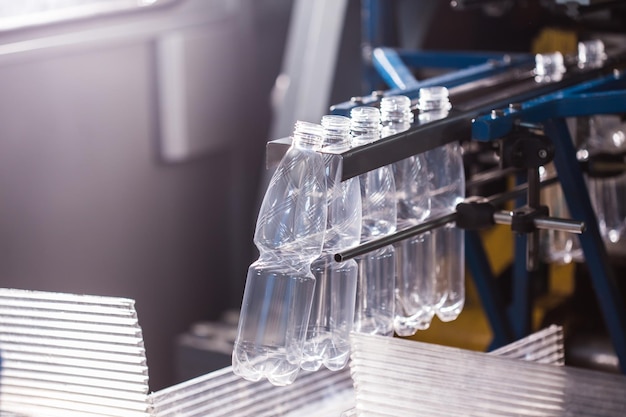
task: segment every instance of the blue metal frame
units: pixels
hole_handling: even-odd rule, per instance
[[[442,86],[450,88],[465,84],[499,74],[516,67],[527,65],[534,62],[534,56],[527,54],[492,54],[486,53],[464,54],[463,62],[470,62],[475,65],[421,81],[416,80],[406,62],[415,63],[425,68],[458,68],[451,65],[454,60],[455,53],[443,52],[412,52],[400,51],[390,48],[376,48],[373,52],[373,63],[382,78],[391,88],[383,93],[387,96],[402,94],[412,99],[418,99],[420,88],[435,86]],[[350,101],[334,105],[331,109],[332,114],[348,116],[351,109],[357,106],[374,104],[381,98],[375,95],[361,97],[360,102]]]
[[[588,193],[581,190],[587,190],[585,181],[576,156],[576,151],[564,118],[568,117],[620,113],[626,112],[626,79],[623,73],[615,72],[614,74],[593,80],[550,94],[530,100],[514,108],[506,109],[496,116],[488,115],[475,119],[472,125],[472,138],[476,140],[489,141],[504,137],[520,124],[542,124],[546,134],[553,142],[556,149],[554,161],[568,206],[572,218],[585,222],[587,230],[579,237],[600,307],[623,373],[626,373],[626,310],[612,271],[609,266],[609,258],[600,234],[595,214]],[[516,333],[526,326],[525,321],[529,319],[529,313],[520,303],[514,312]],[[516,291],[526,291],[529,278],[520,272],[519,280],[516,285]]]
[[[512,131],[515,125],[521,122],[526,123],[541,123],[552,118],[618,113],[626,111],[626,78],[623,73],[617,72],[616,73],[590,81],[521,103],[517,108],[511,108],[503,109],[501,114],[494,118],[488,115],[475,119],[472,125],[472,133],[473,139],[481,141],[489,141],[503,137]]]
[[[466,231],[465,238],[466,262],[471,273],[482,303],[484,309],[491,326],[493,337],[488,350],[492,350],[512,342],[517,339],[512,327],[507,319],[506,309],[502,302],[502,298],[498,293],[499,291],[481,239],[477,231]]]
[[[373,91],[380,82],[381,78],[373,67],[371,60],[371,55],[374,49],[379,46],[393,44],[390,31],[393,26],[391,23],[393,19],[391,7],[386,7],[384,3],[390,0],[361,0],[361,43],[363,63],[363,67],[362,88],[364,92],[368,92]]]
[[[626,312],[608,263],[608,257],[598,229],[597,222],[588,194],[579,192],[587,188],[576,157],[573,144],[563,118],[568,117],[626,112],[626,81],[622,72],[587,81],[504,109],[495,116],[488,115],[476,118],[472,123],[472,139],[489,141],[501,138],[512,132],[515,126],[522,123],[543,123],[546,134],[552,139],[557,150],[554,160],[573,219],[585,221],[588,229],[580,238],[599,303],[617,355],[622,372],[626,373]],[[403,52],[388,48],[377,48],[373,54],[373,64],[391,89],[383,95],[403,94],[416,99],[420,88],[437,85],[449,88],[497,74],[514,66],[528,64],[534,58],[529,55],[464,54],[424,52]],[[478,289],[494,335],[491,348],[527,334],[531,326],[530,278],[526,266],[526,236],[516,236],[513,281],[514,298],[506,316],[480,239],[475,232],[467,232],[466,237],[467,262]],[[420,82],[412,74],[408,66],[465,68]],[[334,106],[335,114],[347,114],[352,107],[376,102],[379,97],[364,97],[360,103],[350,102]]]
[[[450,88],[482,79],[502,73],[512,68],[534,63],[534,56],[527,54],[471,53],[419,51],[415,52],[402,51],[391,48],[376,48],[373,53],[373,64],[383,79],[392,89],[385,92],[385,95],[403,94],[412,99],[418,98],[420,88],[435,86],[443,86]],[[479,294],[493,333],[490,349],[500,347],[520,337],[524,323],[515,327],[506,313],[505,307],[501,301],[482,241],[476,233],[467,231],[466,236],[466,258],[468,266],[478,290]],[[413,67],[458,69],[449,73],[419,82],[413,75],[409,65]],[[370,104],[365,101],[358,104],[350,102],[334,106],[333,113],[347,115],[353,106]],[[515,298],[514,308],[527,304],[528,298],[520,295]],[[519,285],[523,285],[527,280],[522,277],[513,280]],[[376,96],[369,99],[375,102]],[[525,250],[525,244],[520,250]],[[511,316],[518,315],[513,312]]]

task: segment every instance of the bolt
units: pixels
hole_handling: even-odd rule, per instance
[[[371,95],[375,98],[378,98],[383,97],[384,93],[384,91],[382,90],[374,90],[376,91],[372,91]]]
[[[540,149],[538,152],[538,154],[539,158],[544,159],[546,158],[548,154],[547,150],[543,149]]]
[[[359,96],[355,96],[350,98],[350,101],[354,103],[363,103],[363,98]]]
[[[510,103],[509,105],[509,109],[512,111],[517,111],[522,110],[522,104],[520,103]]]
[[[504,115],[504,111],[500,109],[495,109],[491,111],[491,117],[492,119],[496,119],[499,117],[505,116]]]

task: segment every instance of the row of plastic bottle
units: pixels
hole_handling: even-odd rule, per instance
[[[354,260],[335,262],[334,254],[357,245],[395,232],[398,227],[405,228],[453,210],[464,197],[463,161],[459,144],[452,143],[341,182],[341,154],[353,146],[361,146],[408,129],[413,121],[410,100],[404,96],[382,98],[381,108],[359,107],[352,109],[351,117],[325,116],[320,125],[303,122],[296,123],[292,144],[272,177],[261,206],[254,239],[261,256],[249,267],[233,358],[233,372],[249,380],[267,379],[276,386],[292,383],[300,369],[315,371],[323,365],[330,370],[341,370],[346,364],[350,353],[349,334],[351,330],[363,333],[385,335],[410,335],[429,326],[435,314],[443,321],[455,320],[464,304],[464,261],[463,232],[450,225],[368,253]],[[446,117],[450,107],[447,90],[441,86],[420,91],[420,123]]]

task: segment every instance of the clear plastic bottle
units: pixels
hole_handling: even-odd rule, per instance
[[[561,52],[552,52],[554,53],[540,54],[535,54],[535,82],[541,83],[558,82],[562,79],[567,70],[564,64],[564,58]]]
[[[626,174],[607,176],[606,178],[598,177],[588,177],[587,182],[590,198],[596,214],[601,235],[607,246],[607,248],[611,253],[624,237],[626,230]],[[589,158],[601,154],[608,157],[626,152],[626,124],[620,120],[619,116],[605,115],[597,115],[589,118],[589,133],[579,148],[579,156],[584,152]]]
[[[541,231],[541,251],[542,257],[547,263],[562,264],[569,264],[573,262],[582,262],[584,259],[578,236],[574,234],[550,229]],[[541,201],[546,203],[549,207],[549,212],[551,216],[563,218],[571,218],[561,185],[557,183],[541,189]],[[556,174],[556,169],[552,162],[539,169],[541,181]]]
[[[354,331],[371,334],[393,335],[395,272],[395,252],[392,244],[368,253],[356,259],[358,266],[358,276]],[[394,233],[396,229],[396,195],[393,173],[389,165],[359,175],[362,207],[361,243]],[[380,137],[380,110],[372,107],[356,107],[351,112],[351,129],[354,147],[377,141]]]
[[[326,167],[327,185],[327,225],[322,255],[314,261],[311,268],[316,281],[314,299],[304,347],[304,357],[300,368],[310,371],[318,370],[323,365],[333,371],[343,369],[347,363],[350,352],[349,334],[353,327],[357,282],[357,261],[335,262],[334,254],[359,244],[361,229],[361,199],[358,177],[341,182],[341,158],[340,153],[349,149],[351,144],[350,127],[350,119],[346,117],[329,115],[322,118],[322,124],[324,131],[323,155]]]
[[[265,376],[273,385],[287,385],[294,381],[299,371],[313,296],[315,283],[310,264],[321,254],[326,226],[326,182],[324,160],[317,151],[321,148],[323,130],[320,125],[297,121],[293,137],[293,143],[281,161],[271,179],[261,206],[254,237],[254,242],[261,256],[249,267],[233,355],[233,373],[255,382]]]
[[[435,311],[440,320],[446,322],[456,319],[462,310],[465,302],[465,272],[464,231],[450,223],[433,231],[435,262],[438,290],[442,297],[436,307]],[[463,201],[465,197],[465,179],[461,145],[457,142],[453,142],[434,149],[425,153],[426,161],[430,174],[431,216],[436,217],[454,211],[457,204]],[[448,96],[448,90],[444,87],[431,87],[420,89],[419,100],[420,122],[428,122],[446,117],[451,107]]]
[[[434,314],[434,305],[441,297],[436,295],[436,277],[432,263],[434,259],[432,234],[429,232],[400,241],[394,245],[396,260],[396,277],[394,331],[401,336],[409,336],[415,334],[418,330],[427,328]],[[397,208],[397,228],[404,229],[419,224],[427,218],[430,213],[430,198],[428,190],[428,175],[424,155],[418,154],[392,164],[396,188]],[[410,98],[403,96],[388,96],[381,100],[382,137],[386,137],[409,129],[413,120]]]

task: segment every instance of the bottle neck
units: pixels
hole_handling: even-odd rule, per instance
[[[349,148],[351,143],[350,128],[350,119],[346,117],[340,116],[329,115],[322,118],[322,125],[324,129],[323,148],[332,151]]]
[[[442,119],[447,117],[449,113],[449,109],[434,109],[429,111],[420,112],[419,116],[419,120],[423,123]]]
[[[448,112],[451,108],[448,91],[446,87],[435,86],[419,89],[419,100],[418,105],[420,112],[428,112],[435,111],[439,112],[443,111]]]
[[[380,138],[380,112],[377,108],[371,107],[357,107],[351,110],[351,133],[353,140],[353,144],[358,145],[363,144],[377,140]]]
[[[320,149],[322,145],[323,129],[321,125],[301,121],[297,121],[295,127],[293,137],[293,146],[303,149],[308,149],[316,151]]]
[[[381,121],[384,126],[391,124],[403,124],[407,123],[409,124],[413,122],[413,114],[411,110],[411,101],[407,96],[403,96],[394,96],[384,97],[381,101]]]

